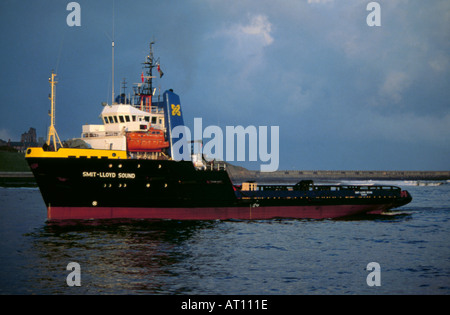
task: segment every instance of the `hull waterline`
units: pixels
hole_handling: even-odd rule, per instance
[[[367,213],[382,213],[386,207],[385,205],[330,205],[326,206],[292,206],[270,207],[213,207],[209,208],[205,207],[201,208],[138,208],[116,207],[48,207],[48,220],[80,220],[103,219],[158,219],[181,220],[228,220],[232,219],[241,220],[263,220],[283,218],[288,219],[321,219],[338,218]]]

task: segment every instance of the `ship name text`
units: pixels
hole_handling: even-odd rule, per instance
[[[135,179],[136,176],[135,173],[126,173],[106,172],[101,172],[89,171],[85,171],[83,172],[82,173],[82,177],[97,178],[97,177],[102,178],[111,178],[130,179]]]

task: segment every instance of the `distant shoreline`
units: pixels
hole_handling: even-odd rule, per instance
[[[227,164],[227,168],[230,175],[234,181],[251,180],[258,182],[296,182],[307,179],[316,180],[450,180],[450,171],[383,171],[341,170],[334,171],[328,170],[283,170],[272,172],[267,172],[253,171]]]
[[[32,172],[11,172],[4,171],[0,172],[0,178],[26,178],[33,177],[33,176]]]
[[[294,171],[290,171],[278,171],[273,173],[251,172],[251,170],[247,176],[243,175],[235,175],[231,177],[235,180],[251,180],[263,182],[291,181],[295,182],[306,179],[317,180],[450,180],[450,172],[444,171]]]

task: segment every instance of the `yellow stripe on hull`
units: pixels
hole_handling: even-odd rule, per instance
[[[79,158],[81,157],[86,158],[90,158],[94,157],[97,158],[120,159],[127,159],[127,155],[126,151],[116,150],[110,150],[88,149],[66,148],[61,148],[56,151],[45,151],[40,147],[29,147],[26,152],[26,158]]]

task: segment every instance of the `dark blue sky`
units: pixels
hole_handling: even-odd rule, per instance
[[[358,0],[238,0],[178,0],[168,1],[114,0],[115,92],[119,91],[121,80],[126,77],[129,93],[133,83],[140,81],[141,68],[151,40],[156,39],[155,51],[165,75],[158,83],[163,91],[172,88],[181,96],[186,125],[192,126],[194,117],[202,117],[203,125],[234,126],[280,126],[280,169],[449,170],[450,164],[450,2],[446,0],[402,0],[378,1],[381,9],[381,26],[369,27],[366,22],[368,1]],[[113,20],[113,1],[91,0],[77,1],[81,8],[81,27],[69,27],[66,23],[68,1],[56,0],[24,1],[2,0],[0,4],[1,79],[0,90],[0,139],[20,140],[20,134],[35,126],[39,136],[45,136],[49,121],[47,113],[50,107],[48,78],[53,68],[57,71],[56,126],[60,139],[80,137],[82,123],[100,123],[101,102],[111,101],[111,43]],[[258,169],[259,163],[243,163],[247,167]]]

